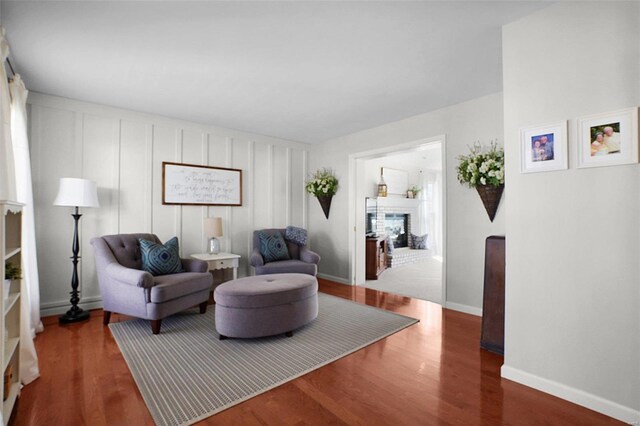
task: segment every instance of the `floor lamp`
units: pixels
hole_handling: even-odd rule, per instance
[[[75,212],[72,216],[75,222],[72,249],[73,256],[71,257],[73,265],[73,269],[71,283],[72,288],[70,301],[72,306],[65,314],[59,317],[59,322],[64,324],[77,322],[89,319],[89,312],[81,309],[78,305],[80,300],[79,296],[78,287],[79,283],[77,266],[80,258],[79,253],[80,248],[78,234],[78,223],[81,216],[79,213],[79,207],[99,207],[96,183],[90,180],[74,178],[61,178],[60,181],[58,194],[54,202],[54,206],[60,206],[75,207]]]

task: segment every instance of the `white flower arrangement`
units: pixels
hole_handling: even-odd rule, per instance
[[[316,171],[312,176],[310,180],[306,182],[306,189],[308,193],[317,197],[326,196],[333,196],[337,191],[339,182],[331,169],[324,168]]]
[[[474,147],[470,147],[470,154],[457,157],[460,161],[457,170],[457,174],[459,182],[467,185],[472,188],[482,185],[499,186],[504,184],[504,149],[498,146],[496,141],[492,141],[489,148],[485,148],[478,142],[474,143]]]

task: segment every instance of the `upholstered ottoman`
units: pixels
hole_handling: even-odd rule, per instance
[[[317,291],[318,285],[315,277],[305,274],[271,274],[242,278],[227,282],[220,285],[214,290],[215,308],[215,324],[221,340],[228,337],[239,338],[251,338],[267,336],[284,333],[290,338],[294,330],[312,321],[317,317],[318,311]]]

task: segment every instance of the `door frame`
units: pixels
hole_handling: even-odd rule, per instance
[[[364,193],[358,167],[361,169],[365,160],[382,157],[392,154],[398,154],[416,151],[422,146],[439,142],[441,146],[442,180],[441,210],[442,220],[442,255],[443,259],[442,266],[442,292],[441,305],[445,306],[446,302],[447,240],[448,236],[447,227],[447,172],[446,153],[447,149],[446,134],[436,136],[355,153],[349,154],[349,199],[348,203],[349,237],[349,280],[351,285],[356,285],[365,281],[364,268],[358,268],[358,259],[362,259],[364,264],[365,251],[364,247],[366,226],[363,214],[359,214],[364,211]]]

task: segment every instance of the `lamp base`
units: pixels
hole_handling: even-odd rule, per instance
[[[209,246],[208,253],[211,254],[219,254],[220,250],[220,244],[219,240],[214,237],[212,237],[209,241]]]
[[[69,310],[66,314],[59,316],[59,324],[65,324],[74,323],[84,321],[89,319],[90,315],[89,311],[85,311],[79,308],[75,311]]]

